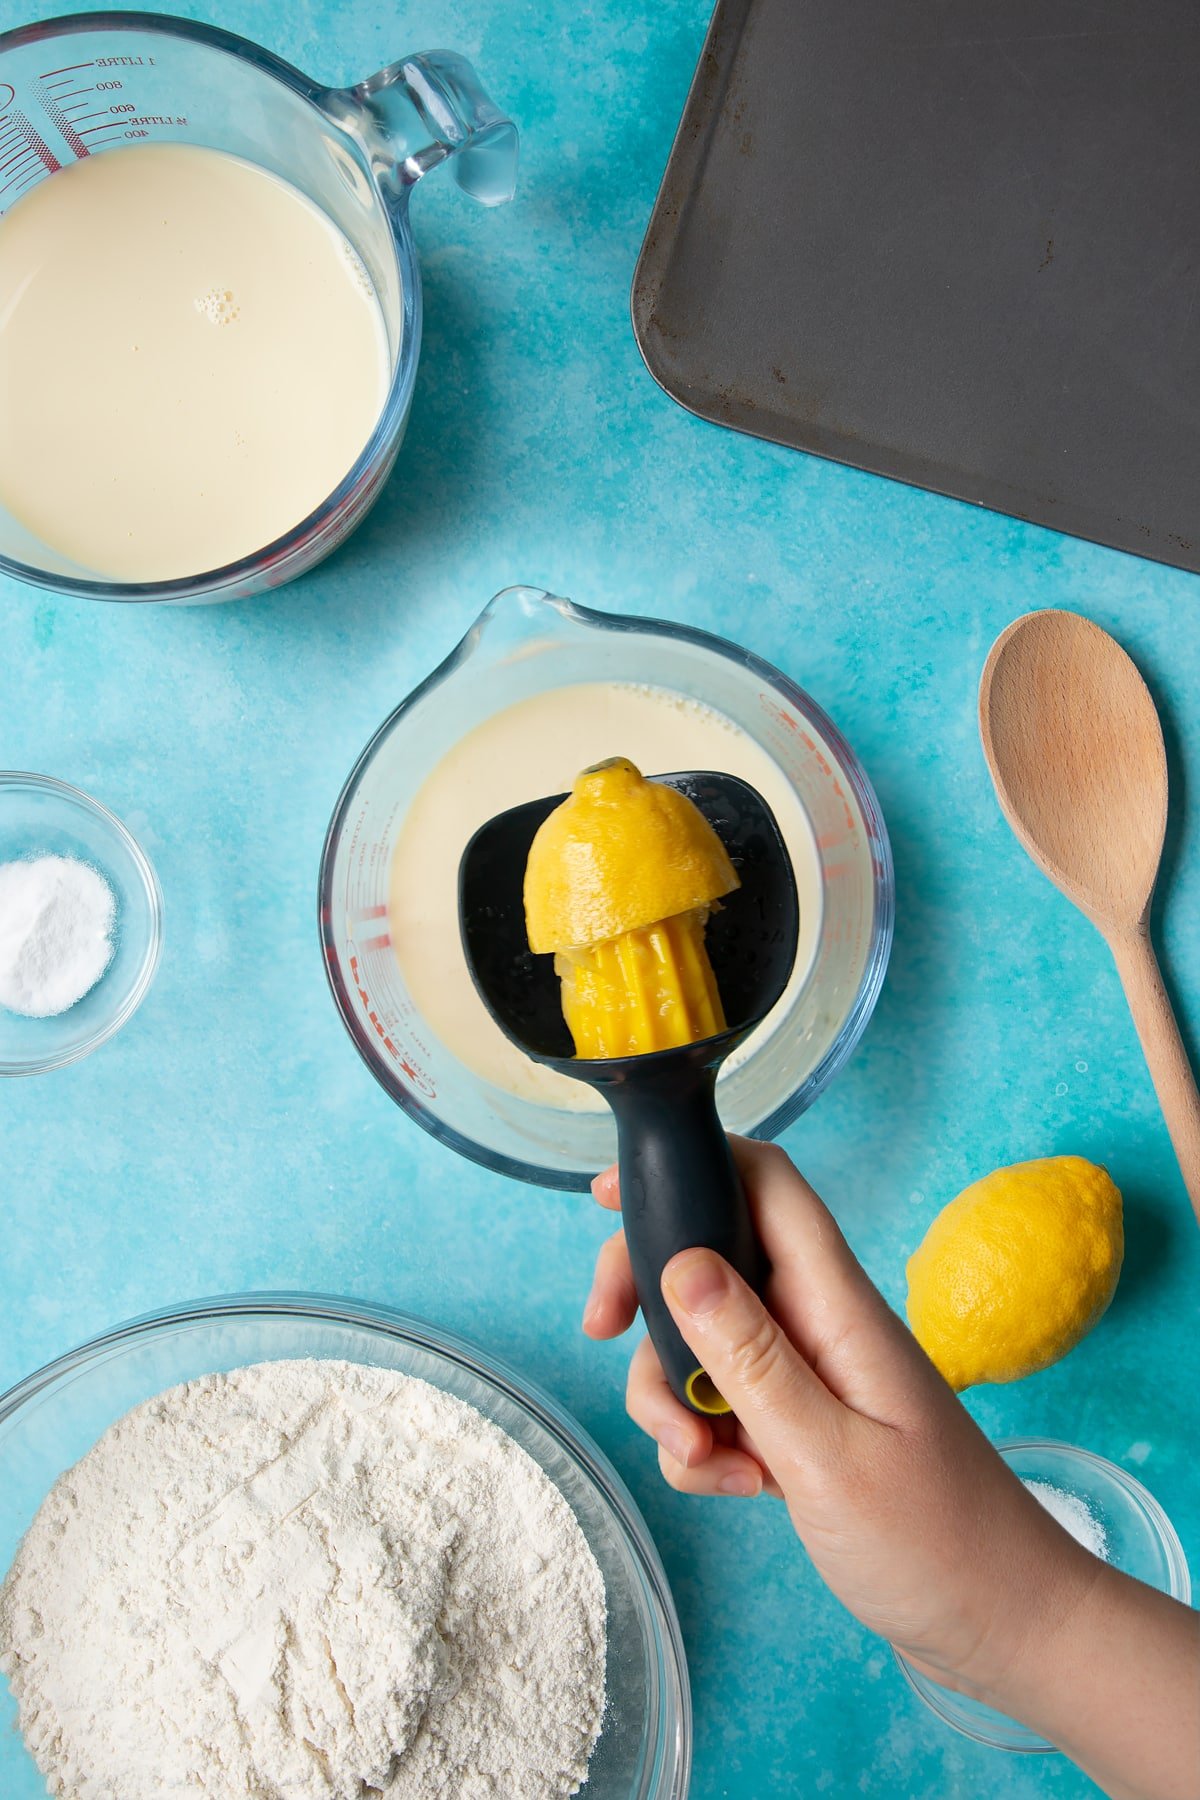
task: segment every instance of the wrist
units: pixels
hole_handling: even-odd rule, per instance
[[[1196,1800],[1200,1778],[1200,1618],[1185,1605],[1107,1565],[1099,1564],[1089,1586],[1046,1641],[1030,1644],[993,1691],[982,1697],[1043,1735],[1082,1767],[1113,1800]]]
[[[1064,1541],[1026,1570],[1019,1587],[1009,1582],[975,1653],[959,1672],[957,1686],[973,1698],[1028,1723],[1044,1695],[1055,1688],[1064,1668],[1076,1661],[1094,1626],[1089,1622],[1104,1609],[1104,1598],[1113,1570],[1062,1534]]]
[[[952,1616],[942,1616],[936,1633],[921,1633],[921,1641],[895,1644],[909,1662],[937,1683],[1013,1715],[1050,1675],[1077,1631],[1097,1581],[1110,1571],[1055,1525],[1044,1540],[1018,1554],[1008,1552],[975,1566],[967,1592]]]

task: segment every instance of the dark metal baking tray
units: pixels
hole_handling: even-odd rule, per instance
[[[1187,0],[719,0],[637,266],[631,303],[636,337],[651,374],[686,408],[719,423],[1189,569],[1200,570],[1200,7]]]

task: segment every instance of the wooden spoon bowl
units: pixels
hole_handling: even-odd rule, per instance
[[[1200,1219],[1200,1098],[1149,938],[1149,913],[1162,855],[1168,804],[1167,764],[1160,722],[1147,686],[1124,649],[1094,623],[1071,612],[1048,610],[1030,613],[1011,624],[991,648],[980,683],[979,718],[984,751],[1002,810],[1022,846],[1048,877],[1098,927],[1113,952],[1192,1203]]]

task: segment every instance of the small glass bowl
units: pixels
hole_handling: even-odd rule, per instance
[[[1086,1450],[1051,1440],[1013,1439],[995,1446],[1022,1481],[1036,1481],[1058,1488],[1084,1501],[1103,1527],[1106,1535],[1106,1559],[1115,1567],[1187,1604],[1191,1601],[1191,1581],[1182,1545],[1164,1510],[1142,1484],[1118,1466]],[[1023,1752],[1053,1752],[1057,1747],[1004,1714],[965,1695],[946,1689],[915,1669],[897,1652],[899,1666],[916,1694],[942,1721],[979,1743],[993,1748]]]
[[[162,941],[162,895],[154,870],[132,835],[112,813],[80,790],[45,775],[0,771],[0,863],[51,854],[82,860],[97,869],[109,883],[116,900],[112,960],[95,986],[76,1005],[53,1017],[27,1017],[0,1007],[0,1076],[34,1075],[78,1061],[115,1034],[141,1003],[156,972]]]
[[[612,1465],[557,1402],[482,1350],[419,1320],[384,1307],[315,1295],[253,1294],[200,1302],[126,1323],[57,1360],[0,1397],[0,1571],[5,1570],[53,1481],[80,1458],[119,1416],[159,1392],[190,1379],[263,1361],[296,1358],[344,1359],[389,1368],[423,1379],[472,1405],[512,1437],[544,1470],[570,1504],[603,1574],[608,1607],[607,1698],[603,1727],[582,1793],[584,1800],[685,1800],[690,1778],[692,1735],[690,1690],[679,1624],[661,1561],[635,1503]],[[44,1782],[15,1727],[16,1706],[0,1677],[0,1794],[7,1800],[44,1800]]]

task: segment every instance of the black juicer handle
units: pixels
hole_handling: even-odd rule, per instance
[[[767,1272],[766,1259],[755,1236],[744,1191],[715,1103],[716,1068],[697,1067],[681,1082],[678,1063],[660,1084],[643,1065],[634,1079],[605,1089],[617,1121],[622,1218],[635,1284],[648,1331],[673,1393],[690,1409],[710,1418],[730,1411],[679,1332],[661,1293],[661,1271],[677,1252],[702,1246],[719,1252],[756,1291],[761,1291]]]

